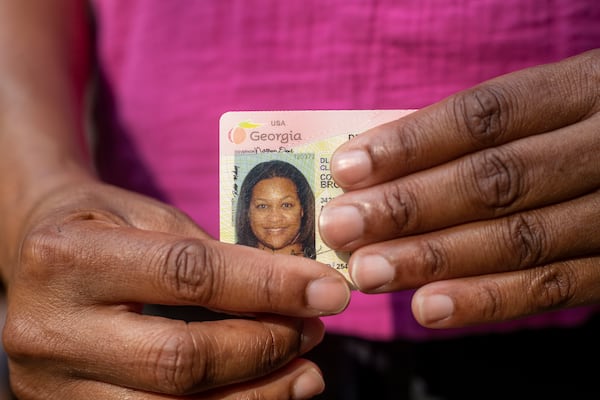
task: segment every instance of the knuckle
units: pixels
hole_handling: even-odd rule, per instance
[[[187,329],[179,331],[169,332],[159,338],[157,344],[152,346],[148,357],[148,364],[152,371],[150,375],[157,387],[171,394],[182,395],[189,393],[200,383],[204,384],[210,384],[209,379],[207,361],[210,357],[202,356],[198,354],[199,347],[195,339]],[[202,350],[207,351],[208,346],[203,346]]]
[[[508,234],[505,240],[508,244],[510,252],[518,257],[518,268],[532,267],[538,264],[547,258],[547,252],[549,240],[546,233],[537,217],[532,213],[527,214],[519,214],[508,218],[507,221],[508,228],[507,229]]]
[[[279,367],[286,361],[287,361],[289,356],[288,352],[283,349],[288,348],[283,341],[278,340],[278,336],[274,334],[273,330],[268,330],[268,335],[264,335],[265,339],[264,347],[265,351],[263,352],[262,363],[269,371]]]
[[[413,193],[409,191],[400,189],[397,185],[392,185],[387,187],[383,191],[383,201],[377,203],[381,209],[377,212],[384,217],[384,221],[391,221],[393,225],[393,233],[398,234],[418,229],[419,224],[417,202]],[[373,229],[381,229],[379,225],[374,223]]]
[[[301,339],[300,330],[303,322],[299,320],[294,323],[294,326],[283,330],[281,328],[271,324],[261,324],[260,330],[257,330],[251,339],[241,352],[245,359],[252,360],[253,369],[252,373],[262,375],[270,373],[279,368],[288,362],[294,357],[299,355],[301,344]]]
[[[490,280],[481,286],[481,290],[478,293],[478,298],[475,303],[482,305],[482,318],[486,321],[493,321],[502,320],[504,317],[505,307],[502,305],[506,303],[503,298],[503,293],[501,289],[497,284]]]
[[[402,160],[401,164],[409,171],[414,169],[415,163],[422,159],[422,153],[419,138],[425,137],[422,126],[417,120],[410,118],[403,118],[401,124],[397,123],[392,126],[392,133],[389,137],[394,141],[374,148],[369,147],[370,155],[374,163],[375,168],[379,168],[378,160]]]
[[[36,303],[32,309],[28,304],[19,303],[8,307],[2,330],[2,347],[4,352],[13,364],[23,366],[25,371],[30,370],[32,366],[31,361],[44,362],[51,359],[57,373],[59,368],[71,356],[64,349],[65,332],[64,326],[70,324],[69,317],[64,315],[60,318],[50,318],[46,316],[48,309]]]
[[[537,268],[530,270],[529,281],[529,297],[534,304],[532,306],[534,311],[555,309],[568,304],[573,298],[576,292],[577,281],[575,269],[571,267],[568,262],[557,264],[553,264]]]
[[[441,279],[447,276],[449,269],[448,256],[443,246],[439,241],[431,240],[426,240],[420,244],[421,263],[423,266],[427,281]]]
[[[183,240],[170,245],[166,253],[162,267],[158,269],[160,275],[159,279],[164,287],[180,300],[206,303],[220,292],[218,285],[223,280],[218,277],[219,270],[218,266],[222,264],[219,255],[201,241],[193,240]]]
[[[503,141],[503,136],[505,135],[508,118],[508,104],[501,88],[488,83],[463,92],[457,95],[452,103],[453,112],[459,131],[463,131],[467,134],[467,139],[478,148],[493,146]]]
[[[461,165],[464,170],[463,175],[470,177],[470,179],[465,179],[466,184],[472,184],[478,205],[493,210],[503,210],[509,208],[515,204],[522,194],[524,177],[522,173],[523,168],[517,157],[505,149],[494,148],[483,151],[474,155]]]
[[[28,278],[36,278],[40,280],[48,280],[53,272],[61,266],[67,266],[70,257],[66,257],[70,250],[67,248],[67,241],[61,239],[59,233],[47,228],[40,228],[30,232],[23,238],[20,249],[20,273]]]
[[[39,340],[43,335],[39,332],[39,328],[31,319],[26,317],[22,313],[17,316],[9,315],[5,322],[2,334],[2,339],[4,350],[11,360],[26,360],[40,355],[40,352],[44,345],[44,342]]]

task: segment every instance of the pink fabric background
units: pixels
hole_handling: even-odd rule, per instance
[[[596,0],[424,0],[420,1],[366,0],[209,0],[185,1],[141,0],[95,0],[98,18],[100,59],[106,92],[102,105],[109,122],[101,128],[100,171],[107,180],[167,200],[187,212],[214,237],[218,237],[218,119],[224,111],[235,110],[419,108],[496,75],[538,64],[554,61],[600,45],[600,3]],[[580,322],[589,312],[585,309],[560,312],[487,327],[442,331],[429,330],[419,326],[410,315],[410,292],[387,295],[367,296],[356,293],[346,313],[325,319],[330,331],[378,339],[400,337],[420,339],[548,324],[570,324]]]

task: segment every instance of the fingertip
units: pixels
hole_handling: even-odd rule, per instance
[[[372,171],[372,165],[371,160],[367,152],[362,150],[349,150],[347,151],[339,151],[333,154],[331,162],[331,169],[334,180],[340,185],[344,187],[353,186],[358,184],[365,179],[368,178]]]
[[[323,339],[325,332],[324,324],[320,319],[316,318],[308,318],[304,320],[302,333],[301,336],[301,344],[300,353],[304,354],[312,349],[320,343]]]
[[[364,222],[359,210],[355,206],[343,205],[336,206],[333,203],[324,207],[319,217],[319,228],[322,239],[327,245],[335,249],[342,249],[352,242],[357,240],[363,235],[365,227]]]
[[[367,292],[377,292],[384,291],[386,285],[392,282],[395,276],[395,270],[391,265],[386,258],[378,254],[368,254],[364,255],[356,254],[350,260],[349,266],[351,277],[353,282],[360,291]]]
[[[318,311],[323,315],[337,314],[345,309],[349,303],[351,294],[349,286],[344,276],[338,277],[326,277],[311,281],[306,288],[306,299],[307,305],[313,309]]]
[[[292,388],[292,398],[295,400],[300,400],[309,399],[323,392],[325,387],[325,383],[320,371],[318,371],[315,367],[311,367],[302,373],[294,382]]]
[[[412,306],[413,315],[422,326],[434,327],[450,319],[454,313],[455,309],[455,305],[452,298],[443,294],[428,294],[417,292],[413,297],[411,306]]]

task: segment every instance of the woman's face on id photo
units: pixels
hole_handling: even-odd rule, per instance
[[[275,177],[262,180],[255,185],[250,202],[249,213],[250,226],[258,241],[267,247],[275,250],[280,249],[295,242],[300,230],[303,211],[297,192],[296,186],[289,178]]]

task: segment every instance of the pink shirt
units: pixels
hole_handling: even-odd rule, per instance
[[[95,0],[99,31],[99,49],[105,94],[102,106],[107,122],[101,131],[99,168],[105,180],[162,198],[188,213],[213,236],[218,238],[218,119],[223,112],[231,110],[418,108],[499,74],[560,59],[600,45],[600,2],[594,0],[488,0],[468,1],[426,0],[422,1],[366,0],[214,0],[180,1],[150,0]],[[378,339],[399,337],[420,339],[494,330],[510,330],[522,327],[579,323],[590,313],[588,308],[550,313],[517,321],[475,328],[438,331],[420,327],[410,314],[410,291],[396,294],[369,296],[355,293],[348,310],[341,315],[325,318],[329,331]]]

